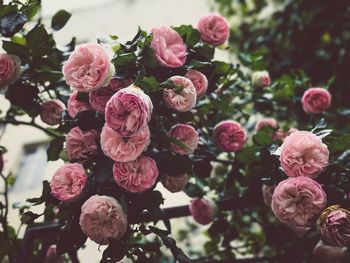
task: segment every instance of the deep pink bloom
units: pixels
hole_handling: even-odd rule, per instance
[[[273,118],[265,118],[260,120],[259,120],[256,125],[255,130],[258,131],[264,128],[265,127],[270,127],[274,129],[277,129],[278,127],[277,121]]]
[[[312,178],[316,178],[324,169],[328,164],[329,156],[329,152],[327,146],[323,143],[321,139],[314,134],[310,132],[306,131],[295,131],[286,138],[281,146],[280,162],[283,169],[286,174],[290,177],[302,176],[306,176]]]
[[[170,143],[170,149],[175,152],[181,155],[187,155],[193,153],[196,148],[197,148],[199,139],[198,133],[192,126],[185,124],[176,124],[169,130],[168,135],[171,139],[176,140],[176,143],[175,141]]]
[[[55,172],[53,177],[50,183],[51,190],[51,194],[58,199],[62,201],[69,201],[74,199],[80,195],[84,188],[87,180],[87,175],[86,177],[85,171],[82,165],[77,163],[69,163],[62,166]]]
[[[269,86],[271,83],[270,77],[268,72],[266,71],[257,71],[252,74],[252,82],[255,87],[262,88]]]
[[[271,206],[276,217],[282,222],[289,225],[294,226],[302,227],[311,225],[314,218],[319,215],[326,205],[326,195],[319,183],[307,177],[301,176],[289,178],[279,183],[275,189],[273,194]]]
[[[69,160],[73,161],[84,160],[97,154],[98,150],[98,146],[99,136],[97,131],[95,130],[82,131],[79,127],[75,127],[67,134],[66,141],[66,148]]]
[[[332,98],[330,93],[326,89],[320,88],[310,88],[303,94],[302,101],[303,108],[305,112],[314,113],[321,113],[325,111],[330,107]]]
[[[188,174],[171,175],[163,174],[161,178],[161,182],[164,187],[168,190],[173,193],[182,191],[186,186],[188,182]]]
[[[205,75],[199,71],[192,69],[191,69],[186,73],[185,77],[189,79],[193,84],[196,90],[197,95],[197,99],[199,99],[204,96],[207,90],[208,86],[208,81]]]
[[[116,183],[121,187],[131,192],[136,193],[143,192],[151,188],[155,183],[158,177],[158,169],[155,162],[152,158],[145,156],[140,155],[136,160],[127,162],[115,162],[113,169],[113,175]]]
[[[211,199],[207,197],[203,197],[203,198],[193,198],[189,206],[189,209],[195,221],[200,224],[204,225],[208,224],[213,221],[213,220],[216,216],[218,211],[218,208],[215,202]]]
[[[235,121],[227,120],[219,123],[214,127],[213,136],[214,141],[219,148],[224,151],[231,152],[235,152],[240,150],[243,146],[245,142],[246,138],[246,132],[242,126],[237,122]]]
[[[93,111],[93,109],[89,103],[80,101],[77,100],[78,92],[79,91],[74,91],[70,96],[68,100],[67,107],[69,115],[74,119],[78,112],[85,111]]]
[[[151,43],[151,46],[154,51],[156,59],[161,66],[172,68],[176,68],[182,66],[185,62],[187,57],[187,53],[185,44],[184,44],[183,40],[179,34],[169,26],[159,26],[161,27],[156,27],[151,30],[153,34],[153,39]]]
[[[109,243],[108,238],[113,238],[118,239],[123,236],[127,229],[127,217],[118,201],[112,197],[108,196],[104,196],[94,195],[89,198],[83,205],[81,209],[80,221],[79,222],[82,230],[90,239],[99,244],[104,245]]]
[[[150,142],[150,132],[148,126],[146,126],[137,134],[133,136],[128,138],[124,138],[120,136],[114,131],[109,127],[105,125],[102,130],[101,135],[101,147],[105,155],[117,162],[126,162],[135,160],[142,152],[146,150]]]
[[[142,90],[135,86],[130,86],[130,87],[120,90],[115,94],[111,98],[107,103],[106,107],[105,116],[106,121],[107,125],[111,128],[118,134],[123,137],[129,137],[134,135],[140,132],[147,124],[150,119],[150,115],[152,104],[150,99]]]
[[[218,14],[210,14],[208,15],[203,17],[199,20],[198,25],[198,29],[201,34],[201,39],[205,42],[210,44],[216,46],[223,44],[228,38],[229,34],[229,25],[226,19],[222,16]]]
[[[184,77],[178,76],[174,76],[169,79],[176,85],[182,88],[181,92],[171,88],[163,88],[163,99],[166,105],[171,109],[181,112],[186,112],[191,110],[195,106],[197,97],[196,93],[197,93],[195,88],[192,82],[188,79]]]
[[[55,99],[53,100],[45,101],[45,102],[41,104],[41,108],[40,117],[42,121],[50,125],[56,125],[60,123],[62,114],[65,110],[65,105],[59,100]]]
[[[10,84],[17,80],[20,76],[21,62],[18,56],[14,55],[10,55],[5,53],[0,53],[0,89],[7,87]]]

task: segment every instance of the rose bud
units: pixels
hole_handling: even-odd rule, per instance
[[[184,77],[178,76],[174,76],[170,78],[174,85],[179,86],[182,90],[179,91],[172,88],[163,88],[163,99],[166,105],[171,109],[181,112],[186,112],[191,110],[195,106],[197,97],[196,93],[197,93],[195,88],[192,82],[188,79]]]
[[[274,190],[276,187],[276,185],[267,185],[263,184],[262,187],[262,191],[264,203],[268,206],[271,206],[272,198]]]
[[[179,143],[181,143],[181,145],[176,144],[176,142],[171,142],[170,145],[170,149],[176,153],[180,154],[181,155],[187,155],[193,153],[196,148],[197,148],[199,139],[198,133],[192,126],[185,124],[176,124],[169,130],[168,135],[170,139],[175,140]]]
[[[67,134],[66,141],[66,148],[69,160],[72,161],[76,161],[85,160],[90,158],[98,153],[98,145],[99,137],[98,132],[94,130],[82,131],[79,127],[75,127]]]
[[[336,246],[341,247],[350,245],[350,211],[344,209],[337,205],[333,205],[324,210],[319,217],[316,224],[318,232],[325,243],[332,246]]]
[[[269,73],[266,71],[257,71],[252,74],[252,84],[256,87],[260,88],[264,88],[270,85],[271,83]]]
[[[43,122],[48,124],[51,125],[56,125],[60,123],[62,114],[65,110],[65,106],[60,100],[54,99],[55,100],[51,100],[44,102],[41,106],[41,108],[40,117]]]
[[[55,197],[61,201],[69,201],[73,200],[79,196],[82,192],[86,184],[87,178],[85,171],[82,165],[77,163],[71,163],[69,164],[65,164],[58,169],[54,174],[52,179],[50,183],[51,190],[51,194]]]
[[[321,241],[319,241],[315,247],[313,251],[313,253],[320,261],[321,262],[327,263],[331,262],[338,263],[343,259],[345,249],[341,247],[331,246],[325,244]]]
[[[240,150],[243,146],[246,140],[246,132],[242,126],[237,122],[235,121],[227,120],[219,123],[214,127],[213,135],[213,139],[216,144],[222,151],[231,152],[235,152]]]
[[[119,239],[123,236],[127,229],[127,217],[118,201],[112,197],[108,196],[100,195],[94,195],[87,200],[82,206],[81,211],[80,219],[79,223],[83,232],[92,240],[97,243],[101,245],[105,245],[109,243],[108,239],[111,238]]]
[[[186,73],[185,77],[189,79],[193,84],[196,90],[197,98],[197,100],[204,96],[207,90],[208,86],[208,81],[205,75],[199,71],[192,69],[191,69]]]
[[[276,120],[273,118],[264,118],[257,122],[255,129],[257,132],[261,130],[265,127],[271,127],[272,129],[276,129],[279,127]],[[284,139],[292,133],[298,130],[294,128],[290,128],[288,131],[284,131],[284,130],[280,128],[273,134],[271,134],[271,138],[274,140],[279,140],[284,141]]]
[[[205,42],[210,44],[216,46],[223,44],[228,38],[229,34],[229,25],[226,19],[222,16],[218,14],[210,14],[208,15],[203,17],[199,20],[198,25],[197,27],[201,35],[201,39]]]
[[[140,155],[136,160],[127,162],[115,162],[113,166],[113,174],[115,182],[121,187],[125,189],[130,192],[137,193],[143,192],[153,187],[158,177],[158,169],[155,162],[152,158],[145,156]]]
[[[186,62],[187,54],[186,47],[181,37],[175,30],[168,26],[159,26],[161,27],[156,27],[151,30],[153,37],[151,44],[151,48],[152,48],[154,52],[155,58],[160,65],[165,67],[172,68],[176,68],[182,66]]]
[[[75,118],[78,113],[82,111],[93,111],[93,109],[89,103],[77,100],[78,92],[79,91],[74,91],[70,96],[68,100],[67,107],[68,112],[71,117],[74,118]]]
[[[317,113],[321,113],[325,111],[330,107],[331,103],[331,95],[328,91],[328,90],[321,88],[310,88],[304,92],[302,99],[302,103],[303,109],[305,112],[317,114]]]
[[[70,55],[69,58],[65,63],[63,67],[63,72],[66,83],[73,88],[81,92],[89,92],[100,88],[107,85],[110,81],[115,71],[114,65],[110,63],[110,60],[106,52],[102,46],[96,43],[89,43],[78,46]]]
[[[0,89],[4,89],[10,84],[14,82],[20,77],[21,63],[21,62],[18,56],[14,55],[10,55],[5,53],[0,53]]]
[[[105,117],[107,125],[115,131],[119,135],[123,137],[129,137],[135,135],[141,131],[147,124],[150,119],[150,113],[152,109],[152,105],[151,101],[147,95],[143,93],[143,91],[135,86],[130,86],[129,88],[122,89],[115,93],[107,103],[105,113]]]
[[[215,202],[211,199],[207,197],[202,197],[204,198],[196,198],[192,199],[190,204],[189,207],[191,214],[196,222],[200,224],[204,225],[208,224],[213,221],[216,216],[218,212],[218,208]]]
[[[150,142],[150,132],[148,126],[146,126],[137,134],[133,136],[128,138],[124,138],[120,136],[114,131],[109,127],[105,125],[102,130],[100,138],[101,147],[105,155],[117,162],[126,162],[135,160],[142,152],[146,150]]]
[[[281,146],[281,152],[279,160],[284,171],[289,177],[305,176],[313,179],[317,177],[324,169],[328,164],[329,157],[329,153],[327,145],[323,144],[321,139],[314,134],[310,132],[306,131],[295,131],[286,138]]]
[[[168,190],[173,193],[182,191],[186,186],[188,182],[188,175],[186,174],[182,174],[174,176],[163,174],[161,180],[162,185]]]
[[[323,210],[326,204],[326,195],[319,183],[307,177],[301,176],[299,177],[295,177],[289,178],[279,183],[275,189],[272,198],[271,207],[275,215],[280,221],[293,227],[303,227],[312,225],[312,220]]]
[[[111,81],[107,86],[101,88],[90,92],[89,95],[89,101],[92,107],[93,108],[100,113],[104,113],[105,112],[105,108],[108,101],[117,91],[130,85],[131,84],[131,80],[113,78]]]

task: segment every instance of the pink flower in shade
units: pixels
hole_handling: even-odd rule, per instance
[[[101,147],[105,155],[117,162],[126,162],[135,160],[142,152],[146,150],[150,142],[150,132],[148,126],[146,126],[137,134],[133,136],[128,138],[124,138],[120,136],[114,131],[109,127],[105,125],[102,130],[101,135]]]
[[[350,243],[350,211],[342,208],[338,205],[333,205],[324,210],[318,219],[316,224],[318,232],[325,243],[329,245],[341,247],[347,247]]]
[[[42,121],[50,125],[56,125],[60,123],[62,114],[65,110],[65,106],[60,100],[54,99],[55,100],[51,100],[44,102],[41,106],[41,110],[40,117]]]
[[[302,102],[303,108],[305,112],[317,114],[317,113],[321,113],[325,111],[330,107],[332,98],[330,93],[326,89],[320,88],[310,88],[304,92],[302,99]]]
[[[285,141],[283,140],[294,132],[298,131],[298,130],[294,128],[290,128],[288,131],[284,131],[284,130],[280,128],[281,129],[278,129],[274,135],[273,139],[276,140],[278,140]]]
[[[273,118],[265,118],[260,120],[259,120],[256,125],[255,130],[258,131],[264,128],[265,127],[270,127],[274,129],[277,129],[278,127],[277,121]]]
[[[227,120],[219,123],[214,127],[213,136],[214,141],[219,148],[224,151],[229,152],[235,152],[240,150],[243,146],[245,142],[246,138],[246,132],[242,126],[237,122],[235,121]]]
[[[321,261],[319,262],[328,263],[334,262],[332,263],[338,263],[343,262],[344,256],[345,248],[336,246],[331,246],[326,244],[321,241],[319,241],[315,247],[313,251],[313,254]]]
[[[156,27],[151,30],[153,34],[153,39],[151,43],[151,46],[154,51],[155,57],[159,64],[162,66],[170,68],[176,68],[182,66],[185,62],[187,57],[187,53],[185,44],[184,44],[183,40],[179,34],[169,26],[159,26],[161,27]]]
[[[127,217],[118,201],[112,197],[108,196],[93,195],[82,205],[80,219],[79,223],[83,232],[92,240],[98,244],[105,245],[109,243],[108,239],[111,238],[119,239],[123,236],[127,229]]]
[[[108,101],[117,91],[130,85],[131,84],[131,80],[119,79],[115,78],[111,80],[111,82],[106,86],[101,88],[90,92],[89,95],[89,101],[92,107],[93,108],[97,111],[101,113],[105,113],[105,108]]]
[[[208,81],[205,75],[199,71],[192,69],[191,69],[186,73],[185,77],[189,79],[193,84],[196,90],[197,95],[197,99],[198,99],[204,96],[207,90],[208,86]]]
[[[136,160],[127,162],[115,162],[113,169],[113,175],[116,183],[121,187],[129,191],[134,193],[138,193],[143,192],[151,188],[155,183],[158,177],[158,169],[155,162],[152,158],[145,156],[140,155]]]
[[[181,112],[186,112],[191,110],[195,106],[197,97],[196,93],[197,93],[195,88],[192,82],[188,79],[184,77],[178,76],[174,76],[169,79],[174,83],[174,84],[182,88],[181,92],[171,88],[167,88],[163,89],[163,99],[166,105],[171,109]]]
[[[46,253],[44,263],[64,263],[64,257],[57,254],[57,247],[56,245],[52,245],[47,249]]]
[[[67,107],[69,115],[74,119],[77,114],[78,113],[82,111],[93,111],[93,109],[89,103],[80,101],[77,100],[78,92],[79,91],[74,91],[70,96],[68,100]]]
[[[207,197],[202,197],[204,198],[196,198],[192,199],[190,204],[189,207],[191,214],[196,222],[200,224],[204,225],[208,224],[213,221],[213,220],[216,216],[218,212],[218,208],[215,202],[211,199]]]
[[[257,71],[252,74],[252,82],[255,87],[262,88],[269,86],[271,83],[270,77],[268,72],[266,71]]]
[[[99,137],[98,132],[94,130],[82,131],[79,127],[75,127],[67,134],[66,141],[66,148],[69,160],[74,161],[81,160],[85,160],[97,154],[98,150],[98,145]]]
[[[267,185],[263,184],[262,187],[262,191],[264,203],[268,206],[271,206],[272,198],[273,193],[276,187],[276,185]]]
[[[113,64],[111,64],[106,52],[102,46],[96,43],[87,43],[89,44],[84,44],[77,47],[74,52],[72,52],[69,58],[65,63],[63,67],[63,73],[67,84],[73,88],[81,92],[89,92],[100,88],[107,85],[110,81],[114,73],[115,69]]]
[[[107,125],[111,128],[118,134],[123,137],[129,137],[134,135],[140,132],[147,124],[150,119],[151,105],[149,104],[151,100],[149,98],[142,90],[135,86],[130,86],[130,87],[120,90],[115,94],[111,98],[107,103],[106,107],[105,116],[106,121]]]
[[[196,148],[197,148],[199,139],[198,133],[192,126],[185,124],[179,124],[172,126],[168,133],[168,135],[171,139],[176,140],[175,142],[171,142],[170,145],[170,149],[175,152],[181,155],[187,155],[193,153]],[[177,141],[180,144],[182,145],[180,145],[176,144]]]
[[[314,218],[319,215],[326,205],[326,195],[319,183],[307,177],[299,176],[300,177],[289,178],[279,183],[275,189],[273,194],[271,206],[276,217],[282,222],[294,227],[301,227],[310,226]]]
[[[163,174],[161,180],[162,185],[168,190],[173,193],[182,191],[186,186],[188,182],[188,174],[181,174],[174,176]]]
[[[50,183],[51,190],[51,194],[58,199],[62,201],[68,201],[72,200],[76,198],[80,195],[84,188],[86,184],[87,178],[85,171],[82,165],[77,163],[68,163],[70,164],[65,164],[58,169],[54,174],[52,179]]]
[[[229,25],[226,19],[222,16],[218,14],[210,14],[208,15],[203,17],[199,20],[197,28],[201,34],[201,39],[205,42],[210,44],[216,46],[223,44],[228,38],[229,34]]]
[[[0,89],[2,89],[6,87],[10,84],[16,81],[20,76],[21,62],[18,56],[14,55],[10,55],[5,53],[0,53]]]
[[[283,169],[287,176],[291,177],[304,176],[312,178],[316,178],[324,169],[328,164],[329,156],[329,152],[327,146],[323,143],[321,139],[314,134],[310,132],[306,131],[296,131],[287,136],[281,146],[280,162]]]

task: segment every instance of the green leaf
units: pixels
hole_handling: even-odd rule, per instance
[[[115,66],[116,68],[120,67],[124,67],[136,61],[137,57],[133,52],[129,52],[131,53],[125,53],[117,55],[117,57],[112,60],[112,62]]]
[[[153,49],[148,46],[146,46],[143,50],[142,54],[142,58],[141,60],[144,65],[152,69],[157,67],[158,65],[157,61],[155,60],[154,53]]]
[[[273,139],[272,139],[270,134],[262,131],[258,131],[253,137],[253,141],[258,145],[265,146],[271,145],[273,143]]]
[[[59,10],[53,17],[51,22],[51,26],[55,31],[59,30],[65,26],[69,19],[70,19],[71,15],[70,13],[64,10]]]
[[[245,53],[239,53],[238,57],[239,57],[240,60],[244,66],[250,66],[252,62],[252,59],[250,55]]]
[[[45,180],[45,181],[41,182],[43,183],[42,193],[40,197],[36,198],[31,198],[27,199],[27,202],[31,203],[35,203],[32,205],[38,205],[43,203],[48,199],[51,197],[51,190],[49,182]]]
[[[249,163],[257,159],[257,154],[262,148],[263,150],[263,146],[247,146],[237,153],[237,160],[238,160],[244,163]]]
[[[28,211],[22,214],[20,219],[22,223],[27,224],[33,224],[35,220],[36,219],[40,217],[41,215],[33,213],[34,212]]]
[[[49,35],[43,25],[41,25],[39,26],[34,28],[30,31],[28,33],[26,36],[27,44],[30,49],[35,50],[42,48],[47,46],[48,44]]]
[[[41,8],[40,5],[34,4],[29,6],[25,9],[25,11],[24,12],[28,19],[30,20],[37,15],[37,14]]]
[[[7,53],[17,55],[21,57],[26,56],[28,56],[29,53],[27,47],[24,45],[23,45],[9,41],[3,41],[3,45],[2,46],[3,48]]]
[[[157,91],[162,89],[159,82],[153,76],[151,77],[144,77],[139,75],[136,79],[134,83],[135,85],[148,92],[152,92]]]
[[[54,161],[59,159],[60,152],[62,151],[64,142],[65,141],[65,137],[58,137],[54,139],[50,142],[49,148],[47,149],[47,153],[48,161]]]
[[[196,29],[194,28],[190,25],[182,25],[179,27],[175,27],[174,30],[178,32],[183,39],[187,46],[193,46],[199,42],[200,38],[200,32]]]

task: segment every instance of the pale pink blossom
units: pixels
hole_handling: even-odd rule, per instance
[[[98,132],[94,130],[82,131],[79,127],[75,127],[67,134],[66,141],[66,148],[69,160],[73,160],[76,161],[81,160],[85,160],[97,154],[99,149],[98,145],[99,137]]]
[[[59,100],[55,99],[53,100],[48,100],[41,104],[41,108],[40,117],[42,121],[50,125],[56,125],[60,123],[62,115],[65,110],[65,105]]]
[[[190,204],[189,207],[191,214],[196,222],[200,224],[204,225],[208,224],[213,221],[216,216],[218,212],[218,208],[215,202],[211,199],[207,197],[202,197],[204,198],[196,198],[192,199]]]
[[[226,19],[222,16],[218,14],[210,14],[206,16],[204,16],[199,20],[197,28],[201,34],[201,39],[205,42],[210,44],[216,46],[223,44],[228,38],[229,34],[229,25]]]
[[[74,91],[70,96],[68,100],[67,107],[69,115],[74,119],[77,114],[78,113],[82,111],[93,111],[93,109],[89,103],[77,100],[78,92],[79,91]]]
[[[222,150],[228,152],[235,152],[240,150],[243,146],[246,140],[246,132],[242,126],[237,122],[235,121],[227,120],[219,123],[214,127],[213,135],[213,139],[217,146]]]
[[[318,114],[316,113],[321,113],[325,111],[330,107],[332,98],[331,95],[328,90],[321,88],[310,88],[304,92],[302,99],[302,105],[305,112],[313,113]]]
[[[197,70],[191,69],[186,73],[185,77],[189,79],[193,84],[196,90],[197,95],[197,99],[199,99],[204,96],[208,88],[208,81],[205,75],[199,71]]]

